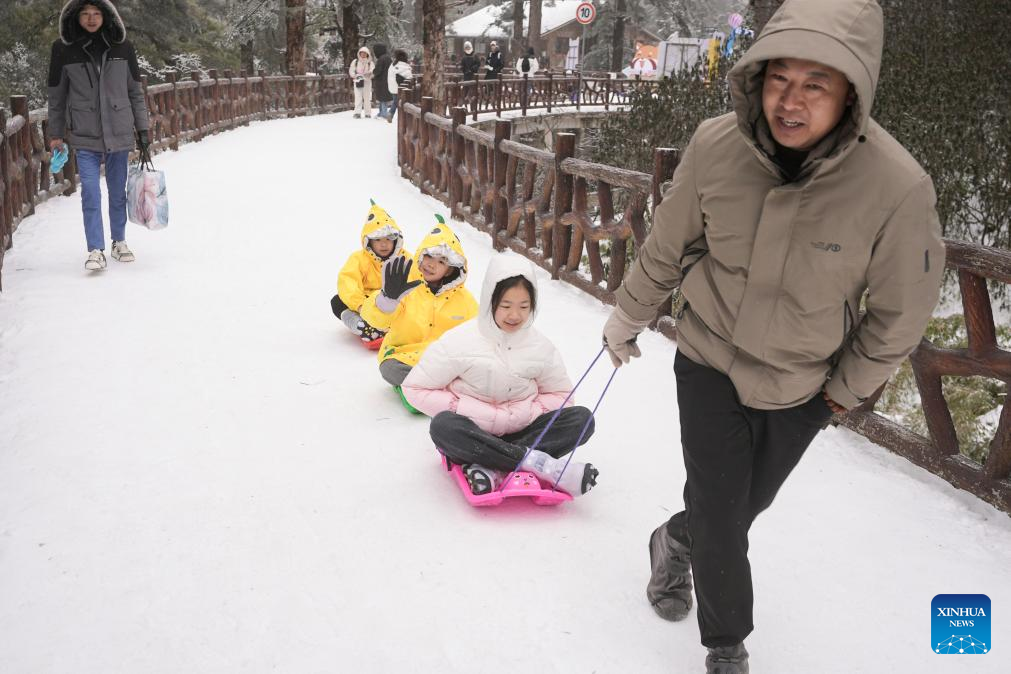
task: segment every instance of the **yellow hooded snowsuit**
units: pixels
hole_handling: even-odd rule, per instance
[[[338,295],[345,305],[354,311],[359,311],[367,298],[382,287],[382,261],[368,245],[371,238],[396,237],[394,250],[389,258],[399,255],[410,257],[410,252],[404,248],[404,239],[402,231],[384,209],[372,202],[366,221],[362,226],[361,235],[362,249],[353,253],[342,268],[338,278]]]
[[[416,365],[425,349],[445,332],[477,316],[478,305],[474,297],[464,286],[467,274],[467,264],[460,241],[447,225],[440,221],[423,240],[416,254],[409,280],[422,279],[419,268],[420,259],[426,251],[446,258],[450,265],[459,269],[459,275],[433,293],[428,284],[423,283],[408,294],[390,315],[379,311],[372,297],[362,307],[361,314],[363,319],[376,328],[388,330],[378,354],[379,362],[392,358],[412,367]]]

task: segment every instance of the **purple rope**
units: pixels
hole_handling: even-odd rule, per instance
[[[558,485],[574,454],[580,445],[591,421],[593,421],[596,412],[613,379],[617,372],[617,368],[614,369],[597,402],[592,411],[590,417],[584,425],[578,438],[575,446],[572,451],[568,454],[565,464],[557,479],[552,487],[552,491],[556,490]]]
[[[561,406],[556,410],[545,427],[535,440],[533,444],[526,450],[523,457],[514,470],[510,471],[499,487],[499,491],[503,490],[515,473],[531,453],[538,445],[556,420],[559,415],[606,349],[606,344],[593,360],[587,369],[577,382],[563,402]],[[584,426],[579,438],[581,440],[593,416],[591,412],[591,417]],[[610,380],[604,390],[605,393],[610,384]],[[568,466],[568,461],[563,469],[562,474],[564,473],[564,468]],[[612,372],[611,379],[615,376]],[[600,400],[598,400],[597,406],[599,406]]]

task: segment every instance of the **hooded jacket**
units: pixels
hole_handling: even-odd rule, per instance
[[[374,82],[373,88],[377,101],[388,102],[392,100],[393,95],[390,91],[387,83],[389,71],[392,61],[385,44],[377,42],[374,46],[375,63],[373,76]]]
[[[480,69],[480,61],[478,57],[474,52],[473,48],[470,42],[465,42],[464,47],[464,54],[461,59],[460,64],[463,81],[468,81],[475,80],[477,74]]]
[[[415,256],[409,280],[422,280],[419,268],[421,257],[428,252],[447,258],[451,267],[455,267],[458,272],[452,280],[434,289],[425,282],[415,288],[401,300],[392,314],[386,314],[377,308],[373,294],[362,306],[361,315],[371,326],[388,331],[379,350],[378,357],[380,363],[391,357],[413,368],[427,347],[444,333],[469,320],[477,314],[477,303],[472,295],[464,286],[467,275],[467,263],[460,241],[447,225],[440,221],[423,240]]]
[[[678,320],[679,348],[690,358],[729,375],[743,405],[765,410],[798,406],[824,389],[842,406],[852,409],[874,392],[916,346],[937,301],[945,260],[931,179],[906,150],[869,116],[877,83],[883,39],[882,12],[874,0],[786,0],[729,75],[734,112],[702,123],[689,143],[664,199],[656,210],[653,228],[615,300],[632,319],[647,321],[678,286],[687,302]],[[773,58],[796,58],[819,62],[841,71],[852,85],[856,96],[836,128],[811,150],[794,181],[787,181],[771,158],[775,151],[761,101],[764,66]],[[865,296],[866,313],[860,318],[861,298]]]
[[[527,277],[537,292],[537,282],[532,263],[521,256],[500,254],[492,258],[482,286],[480,309],[477,319],[445,334],[429,347],[403,383],[403,393],[412,406],[430,416],[449,410],[470,418],[482,429],[495,435],[513,433],[529,426],[538,416],[561,407],[572,386],[560,354],[551,342],[533,327],[536,311],[532,311],[526,323],[516,332],[506,333],[494,321],[491,298],[496,286],[502,280],[517,276]]]
[[[48,134],[50,138],[62,138],[74,148],[102,152],[112,152],[132,149],[135,145],[134,131],[149,130],[149,118],[135,50],[126,37],[125,27],[114,5],[108,0],[69,0],[62,9],[59,22],[60,39],[52,44],[48,80]],[[79,25],[78,15],[85,4],[94,5],[103,12],[103,27],[93,35]]]
[[[356,52],[356,58],[352,60],[349,69],[349,74],[352,80],[359,76],[364,76],[367,86],[371,87],[371,81],[375,68],[375,63],[368,48],[363,46]],[[368,55],[367,58],[362,60],[363,72],[359,74],[358,69],[359,61],[358,54],[360,54],[364,52]]]
[[[395,95],[399,95],[399,90],[402,83],[413,79],[413,71],[410,64],[405,61],[396,61],[390,66],[387,76],[387,85],[391,98]]]
[[[340,271],[338,279],[338,295],[345,305],[357,312],[369,296],[381,289],[382,283],[382,259],[370,248],[369,243],[372,238],[396,237],[394,249],[387,259],[400,255],[410,257],[410,253],[404,247],[403,233],[394,220],[386,211],[373,202],[361,231],[361,249],[352,254]]]

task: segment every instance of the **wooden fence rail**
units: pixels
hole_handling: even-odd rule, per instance
[[[574,134],[556,134],[554,152],[536,149],[511,140],[511,122],[498,119],[493,134],[467,126],[466,119],[476,112],[490,112],[488,101],[533,105],[506,82],[476,82],[468,99],[466,85],[447,84],[447,100],[459,103],[447,118],[434,112],[432,99],[409,102],[410,95],[401,96],[399,160],[403,176],[445,203],[453,215],[490,234],[495,249],[511,248],[550,272],[553,278],[563,280],[609,304],[650,228],[653,212],[680,158],[678,149],[656,148],[652,175],[576,159]],[[1011,283],[1011,252],[947,239],[947,266],[959,275],[969,342],[967,349],[939,349],[925,339],[910,358],[928,424],[929,438],[917,434],[873,411],[884,387],[860,407],[834,420],[1011,514],[1011,408],[1005,405],[983,466],[960,454],[951,414],[940,388],[942,376],[983,376],[1011,383],[1011,353],[998,347],[987,281]],[[670,301],[659,311],[655,328],[676,340]],[[548,93],[559,91],[559,80],[536,85]],[[553,99],[551,95],[539,98],[537,107],[547,109]]]
[[[152,152],[178,148],[180,143],[198,141],[208,135],[245,125],[254,120],[315,114],[351,109],[353,105],[353,92],[348,76],[265,76],[263,72],[251,78],[244,71],[237,76],[228,70],[210,70],[207,79],[195,73],[183,81],[172,75],[167,83],[144,87],[150,115],[150,139]],[[0,279],[2,283],[3,253],[12,246],[14,232],[24,219],[33,214],[38,204],[54,196],[74,194],[77,185],[76,160],[72,147],[70,159],[55,177],[49,170],[51,156],[47,143],[47,110],[28,111],[27,97],[14,95],[11,99],[11,119],[0,110]]]

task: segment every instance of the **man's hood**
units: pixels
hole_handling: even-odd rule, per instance
[[[61,12],[59,22],[59,32],[62,43],[69,45],[87,34],[78,21],[78,16],[84,5],[90,4],[100,9],[103,14],[103,25],[99,32],[104,33],[110,43],[115,44],[122,43],[126,38],[126,31],[125,26],[117,10],[110,0],[69,0],[64,6]]]
[[[883,20],[882,11],[876,0],[786,0],[766,25],[756,41],[729,73],[731,94],[740,129],[748,138],[759,142],[769,150],[769,132],[763,116],[761,96],[765,64],[770,60],[778,58],[793,58],[814,61],[827,65],[843,73],[854,87],[856,100],[850,107],[850,118],[840,125],[835,137],[826,139],[834,148],[848,145],[851,140],[866,132],[878,80],[883,44]]]
[[[388,50],[387,45],[383,43],[376,43],[373,47],[373,54],[377,59],[387,54]]]
[[[361,234],[362,247],[375,258],[381,262],[380,258],[368,245],[370,239],[387,237],[396,239],[395,246],[390,258],[397,256],[403,247],[403,233],[394,220],[384,209],[377,205],[374,201],[370,200],[371,206],[365,222],[362,227]]]
[[[481,334],[497,342],[507,335],[526,333],[533,325],[536,315],[536,308],[532,310],[527,320],[518,333],[506,333],[497,326],[494,320],[492,302],[492,298],[496,285],[503,280],[518,276],[524,276],[532,285],[536,296],[538,288],[534,265],[530,260],[515,254],[500,253],[493,256],[486,272],[481,292],[478,320],[478,326]]]

